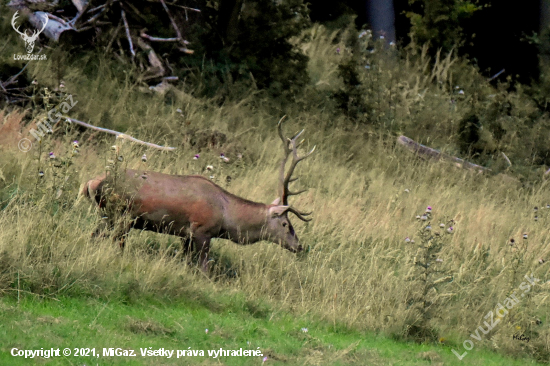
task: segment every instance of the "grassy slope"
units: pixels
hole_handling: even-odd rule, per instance
[[[239,295],[223,297],[226,304],[200,301],[167,302],[151,299],[128,305],[121,302],[106,302],[94,299],[76,298],[61,298],[57,301],[50,300],[38,301],[30,297],[23,297],[19,305],[15,299],[5,297],[0,303],[0,345],[0,365],[20,365],[43,364],[58,365],[160,365],[191,364],[214,365],[261,365],[263,357],[222,357],[215,359],[205,356],[179,358],[141,357],[139,348],[178,350],[191,349],[198,350],[219,349],[255,349],[259,347],[268,358],[267,365],[428,365],[536,365],[530,360],[514,360],[475,348],[460,362],[451,352],[451,347],[422,345],[398,342],[374,334],[348,330],[313,320],[306,316],[296,317],[285,312],[268,312],[261,314],[251,312]],[[19,349],[70,348],[95,347],[100,357],[61,357],[37,360],[12,357],[9,352],[13,346]],[[117,347],[136,350],[137,357],[103,357],[102,347]],[[304,327],[308,328],[307,334],[300,330]]]
[[[327,101],[321,98],[317,107],[311,87],[298,103],[279,110],[258,97],[217,106],[213,101],[196,99],[178,89],[165,98],[141,93],[136,85],[124,84],[112,63],[98,64],[90,55],[63,70],[67,89],[79,102],[71,116],[128,133],[145,140],[179,147],[174,153],[162,153],[76,129],[44,140],[44,144],[23,155],[17,148],[17,141],[29,131],[5,139],[0,158],[0,192],[7,207],[0,216],[0,290],[10,292],[19,287],[25,291],[58,297],[61,301],[38,304],[26,299],[16,309],[11,298],[3,298],[2,348],[48,346],[119,346],[137,348],[154,344],[164,348],[212,347],[203,331],[207,327],[226,349],[251,341],[272,352],[271,361],[285,357],[289,364],[326,364],[326,360],[340,356],[341,364],[396,364],[429,363],[416,356],[430,348],[372,337],[363,333],[373,329],[389,334],[399,334],[416,319],[407,303],[418,291],[407,278],[418,266],[414,266],[415,246],[404,242],[406,235],[415,238],[420,227],[414,216],[431,204],[435,217],[453,217],[457,224],[440,255],[454,280],[441,288],[449,301],[438,307],[431,324],[458,349],[471,332],[480,325],[485,314],[520,284],[523,274],[532,272],[548,282],[547,265],[538,265],[538,258],[548,258],[549,210],[541,210],[539,222],[533,221],[533,206],[547,205],[548,189],[545,181],[531,190],[499,177],[480,176],[440,163],[419,163],[409,154],[393,147],[394,139],[373,138],[365,126],[352,126],[344,118],[336,117]],[[231,275],[213,283],[180,262],[171,260],[149,247],[166,245],[171,240],[156,234],[132,232],[123,257],[108,239],[100,242],[89,240],[98,217],[88,202],[75,200],[79,185],[104,169],[113,142],[121,146],[128,167],[143,169],[140,157],[146,152],[149,159],[145,168],[172,174],[204,173],[207,164],[214,164],[217,182],[223,184],[226,174],[233,177],[229,191],[255,201],[270,202],[274,197],[281,147],[274,126],[283,113],[290,115],[284,129],[289,133],[307,127],[306,145],[319,145],[316,154],[299,166],[300,186],[312,189],[291,202],[299,208],[315,211],[313,223],[305,224],[292,220],[304,244],[312,248],[305,256],[295,256],[264,242],[247,248],[215,240],[212,252]],[[480,353],[483,348],[497,349],[502,353],[548,357],[550,308],[548,304],[549,286],[539,286],[493,333],[483,338],[460,364],[511,364],[497,355]],[[434,128],[455,129],[457,120],[468,110],[466,102],[450,109],[448,94],[433,90],[420,96],[423,85],[412,87],[417,76],[429,86],[432,79],[413,70],[395,115],[398,120],[420,115],[426,123],[418,127],[418,135],[429,135]],[[330,92],[338,86],[336,46],[319,36],[311,43],[313,84]],[[186,141],[187,131],[214,129],[233,137],[233,152],[202,150],[199,162],[191,159],[198,151]],[[38,78],[40,86],[56,86],[54,62],[33,63],[28,69],[30,78]],[[52,150],[61,159],[69,159],[73,139],[81,140],[81,151],[69,169],[55,170],[45,157]],[[254,301],[265,301],[280,309],[273,318],[260,307],[253,319],[236,293]],[[215,293],[216,300],[177,303],[189,294]],[[517,251],[506,244],[510,237],[520,238],[525,231],[530,234],[525,246]],[[236,162],[236,152],[243,153],[242,164],[220,164],[219,153],[224,152]],[[0,119],[18,126],[22,115],[4,110]],[[518,327],[533,337],[529,344],[511,340]],[[438,349],[445,364],[460,363],[448,348]],[[145,298],[155,296],[171,298],[173,302],[157,303]],[[56,198],[62,175],[69,177],[60,196]],[[119,304],[121,295],[133,298],[131,307]],[[340,331],[333,335],[330,324],[343,323]],[[43,111],[37,108],[27,111],[38,119]],[[456,74],[444,73],[449,86]],[[35,173],[41,168],[46,176],[40,181]],[[95,298],[110,299],[109,306],[99,302]],[[299,331],[304,325],[310,330],[307,336]],[[188,338],[198,339],[202,342],[190,344]],[[360,339],[355,348],[342,352]],[[315,314],[315,322],[303,314]],[[241,343],[232,343],[235,334]],[[226,361],[245,362],[245,358]]]

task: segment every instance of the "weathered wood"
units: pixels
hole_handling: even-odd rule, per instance
[[[49,13],[38,11],[29,15],[29,21],[36,29],[41,29],[45,16],[49,19],[44,29],[43,33],[46,37],[55,41],[55,42],[59,42],[62,33],[69,31],[75,31],[75,29],[69,24],[55,15]]]
[[[140,36],[145,39],[155,42],[178,42],[181,40],[180,39],[176,37],[170,38],[166,38],[154,37],[149,35],[144,32],[141,32]],[[184,43],[187,44],[190,42],[184,40]]]
[[[113,2],[113,0],[107,0],[107,2],[100,7],[97,7],[88,11],[89,12],[93,12],[99,9],[100,9],[100,11],[89,19],[84,22],[84,24],[95,24],[95,23],[104,13],[108,11],[110,6]]]
[[[71,122],[93,130],[99,131],[115,135],[118,138],[127,140],[143,145],[166,151],[171,151],[177,149],[174,147],[167,147],[147,142],[137,139],[133,137],[120,132],[104,128],[99,127],[77,120],[73,118],[66,118]]]
[[[166,71],[160,59],[154,51],[152,47],[139,36],[137,40],[138,45],[141,49],[147,53],[149,63],[150,63],[151,67],[147,69],[145,73],[141,76],[142,80],[147,80],[156,78],[164,76]]]
[[[89,1],[87,0],[72,0],[72,2],[75,6],[80,14],[84,13],[88,5]]]
[[[130,33],[129,27],[125,14],[124,10],[121,10],[121,15],[124,25],[126,33],[126,34],[129,44],[130,51],[132,55],[132,58],[134,58],[136,54],[135,53],[133,46],[133,44]]]
[[[443,159],[449,161],[456,163],[460,166],[469,169],[477,170],[483,172],[492,170],[491,169],[475,164],[468,162],[463,159],[458,158],[441,152],[437,150],[418,143],[411,139],[405,136],[400,136],[397,140],[398,144],[405,146],[409,150],[421,156],[431,158],[437,160]]]
[[[184,40],[182,35],[178,27],[169,10],[164,0],[160,0],[161,3],[170,20],[171,24],[177,35],[177,37],[183,44],[187,44],[183,42]]]
[[[59,0],[11,0],[7,5],[8,7],[19,10],[29,9],[31,11],[53,11],[57,8],[59,4]]]

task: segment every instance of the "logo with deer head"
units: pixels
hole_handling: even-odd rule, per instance
[[[48,22],[48,18],[47,15],[44,15],[44,20],[42,25],[42,29],[38,31],[36,30],[29,36],[26,29],[24,32],[19,31],[19,27],[16,27],[16,20],[18,17],[18,11],[16,11],[12,18],[11,24],[13,28],[21,37],[24,40],[26,49],[29,54],[33,52],[35,42],[38,38],[39,34],[44,30]]]

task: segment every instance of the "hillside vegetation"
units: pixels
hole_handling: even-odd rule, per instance
[[[546,159],[547,118],[521,88],[489,84],[472,65],[450,53],[432,60],[421,46],[398,50],[351,30],[331,32],[320,26],[311,27],[308,40],[300,46],[308,57],[309,84],[291,99],[273,97],[258,89],[235,83],[235,95],[207,97],[194,94],[194,86],[182,82],[160,95],[134,82],[120,65],[91,52],[74,55],[60,53],[47,61],[31,63],[26,71],[28,81],[35,79],[34,98],[26,108],[5,107],[0,113],[0,202],[0,291],[13,303],[17,297],[30,295],[38,299],[87,298],[133,305],[145,298],[158,297],[174,303],[184,300],[238,294],[254,307],[264,303],[280,312],[312,317],[333,330],[343,329],[357,335],[368,330],[401,340],[415,340],[464,353],[463,341],[470,339],[475,346],[463,359],[473,363],[481,349],[492,349],[505,356],[526,357],[542,362],[550,361],[548,243],[550,214],[547,181],[543,176]],[[284,129],[291,132],[306,128],[304,150],[317,145],[317,152],[298,167],[299,185],[310,190],[294,199],[291,204],[314,212],[312,223],[292,219],[306,252],[295,255],[266,242],[244,247],[224,240],[213,241],[214,266],[209,278],[180,257],[177,238],[148,232],[131,231],[123,255],[111,239],[94,240],[89,236],[101,219],[92,203],[77,194],[82,183],[116,165],[116,169],[146,169],[172,174],[203,174],[236,195],[266,203],[275,199],[281,147],[275,125],[282,115],[289,116]],[[63,122],[55,132],[36,142],[28,130],[68,93],[79,103],[69,112],[70,117],[120,131],[145,141],[178,148],[171,152],[162,152]],[[492,171],[483,175],[442,162],[422,161],[394,144],[399,134],[491,167]],[[488,318],[516,290],[519,300],[488,334],[479,331],[479,341],[470,337]],[[541,279],[527,293],[519,288],[527,275]],[[25,154],[16,148],[21,137],[33,140],[33,148]],[[7,54],[19,47],[13,34],[4,47]],[[110,146],[120,146],[121,163]],[[73,140],[79,140],[79,153],[73,153]],[[529,342],[512,339],[520,334],[530,338]],[[226,165],[219,157],[223,152],[231,161]],[[510,168],[501,153],[513,161]],[[54,151],[55,161],[47,156]]]

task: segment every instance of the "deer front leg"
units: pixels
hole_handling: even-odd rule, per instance
[[[94,231],[91,235],[92,238],[95,239],[105,238],[107,232],[113,230],[114,226],[114,224],[105,216],[104,215]]]
[[[117,223],[117,228],[115,233],[113,237],[114,242],[118,241],[120,249],[123,250],[125,245],[126,238],[131,228],[131,223],[122,222],[118,224]]]
[[[208,255],[210,247],[210,242],[211,238],[206,235],[199,235],[201,234],[193,236],[193,241],[195,245],[195,249],[198,251],[199,257],[199,264],[201,268],[204,273],[208,273]]]
[[[186,256],[190,254],[193,250],[193,240],[189,237],[181,237],[182,252],[184,256]]]
[[[181,243],[181,254],[182,252],[181,258],[186,261],[187,265],[191,265],[192,263],[193,255],[192,255],[194,247],[192,238],[188,236],[184,236],[186,237],[180,237]]]

